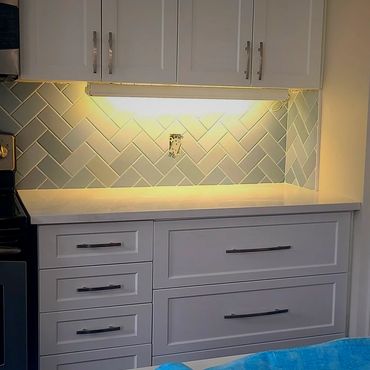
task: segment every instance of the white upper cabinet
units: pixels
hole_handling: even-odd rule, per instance
[[[102,41],[102,77],[103,81],[149,83],[176,83],[177,39],[177,0],[102,0],[102,26],[103,30]]]
[[[74,80],[139,83],[287,88],[319,88],[321,83],[321,63],[324,8],[324,0],[23,0],[21,6],[21,79],[44,80]]]
[[[21,78],[37,80],[85,80],[92,81],[101,80],[100,50],[101,36],[101,0],[26,0],[20,2],[21,54]]]
[[[179,0],[179,33],[178,56],[178,84],[224,85],[233,85],[250,86],[250,65],[253,24],[253,0]]]
[[[323,26],[324,0],[254,0],[254,31],[252,85],[260,87],[292,87],[319,88],[321,79],[321,61]]]

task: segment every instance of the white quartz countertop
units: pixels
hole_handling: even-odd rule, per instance
[[[114,221],[189,218],[240,216],[323,212],[351,211],[360,209],[360,203],[344,197],[332,194],[328,195],[287,184],[258,184],[252,185],[202,186],[98,189],[19,190],[19,194],[31,217],[31,223],[37,224],[78,223],[100,221]]]

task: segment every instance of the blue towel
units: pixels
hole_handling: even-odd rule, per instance
[[[205,369],[208,370],[370,370],[370,338],[356,338],[352,339],[341,339],[321,344],[280,350],[270,351],[249,355],[229,363],[222,365]],[[158,370],[192,370],[184,364],[179,363],[170,363],[159,366]]]
[[[165,370],[191,370],[191,368],[181,363],[178,363],[174,362],[172,363],[166,363],[161,365],[156,369]]]
[[[306,370],[366,370],[370,369],[370,338],[355,338],[353,339],[342,339],[316,345],[288,349],[263,352],[244,357],[224,365],[213,367],[206,370]]]

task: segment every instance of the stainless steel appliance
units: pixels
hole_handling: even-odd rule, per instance
[[[16,78],[19,74],[19,11],[18,0],[0,0],[0,80],[11,80]]]
[[[0,134],[0,370],[37,370],[37,364],[37,268],[36,245],[36,232],[30,224],[28,215],[19,198],[14,186],[15,168],[15,141],[13,135]]]

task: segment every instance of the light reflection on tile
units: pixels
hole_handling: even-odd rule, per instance
[[[31,83],[18,82],[11,84],[1,83],[0,88],[0,131],[9,131],[18,135],[19,172],[16,180],[23,187],[66,187],[153,186],[171,184],[186,186],[193,184],[246,183],[266,182],[271,181],[299,183],[309,187],[316,183],[316,162],[314,153],[317,149],[318,135],[318,91],[293,92],[289,102],[258,101],[238,103],[235,112],[229,107],[222,112],[217,111],[218,107],[225,108],[229,104],[212,102],[213,111],[206,111],[211,103],[198,101],[194,110],[182,111],[171,108],[171,99],[167,100],[158,114],[147,115],[144,99],[136,102],[137,111],[130,111],[127,104],[118,99],[112,105],[107,98],[92,98],[84,94],[84,83]],[[169,134],[184,134],[182,154],[174,159],[167,157]],[[191,107],[191,103],[187,102],[182,107]],[[30,160],[33,150],[37,154]]]

